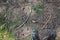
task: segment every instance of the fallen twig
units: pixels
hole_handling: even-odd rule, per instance
[[[49,17],[49,18],[45,24],[46,25],[42,25],[44,26],[40,29],[44,29],[47,24],[50,20],[51,18],[51,13]]]

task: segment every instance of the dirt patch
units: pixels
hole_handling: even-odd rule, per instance
[[[58,31],[57,36],[60,37],[60,32],[59,33]]]
[[[31,33],[31,28],[29,27],[25,27],[21,29],[23,30],[20,31],[20,37],[23,38],[24,38],[30,35]]]
[[[0,12],[1,12],[5,10],[5,7],[0,7]]]
[[[31,13],[31,17],[32,16],[36,13],[35,12],[30,6],[25,6],[24,12],[28,15]]]

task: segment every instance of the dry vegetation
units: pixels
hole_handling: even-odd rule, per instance
[[[14,40],[15,39],[15,40],[20,40],[21,39],[21,40],[31,40],[32,39],[32,35],[31,35],[32,29],[35,29],[38,30],[38,33],[39,33],[39,37],[41,40],[45,39],[47,36],[49,36],[49,33],[48,33],[51,29],[54,29],[55,30],[57,29],[58,26],[58,24],[60,24],[60,23],[58,23],[60,21],[60,15],[58,14],[59,12],[58,10],[59,10],[59,7],[60,7],[60,3],[55,3],[56,1],[54,0],[53,3],[51,1],[53,0],[50,1],[45,1],[45,0],[42,1],[42,0],[13,0],[11,1],[11,0],[7,0],[7,2],[6,1],[0,1],[0,4],[1,6],[0,6],[0,28],[1,29],[0,32],[1,32],[0,34],[2,34],[0,35],[2,38],[1,40],[3,39],[3,40]],[[60,40],[58,39],[60,37],[59,35],[60,35],[60,33],[59,33],[60,29],[57,30],[57,36],[59,37],[55,39]],[[6,32],[8,32],[6,33],[6,37],[3,34]],[[1,36],[1,35],[3,35],[4,37]],[[57,0],[58,2],[59,0]],[[6,31],[4,32],[4,31]],[[13,34],[15,34],[13,35]],[[10,36],[10,35],[12,35]],[[9,38],[11,38],[9,39]],[[58,15],[58,16],[57,16]],[[58,31],[59,30],[59,31]],[[2,31],[3,31],[3,32]],[[8,35],[8,36],[7,35]],[[12,38],[12,39],[11,39]]]

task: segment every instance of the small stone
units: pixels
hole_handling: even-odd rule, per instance
[[[34,23],[36,23],[36,21],[34,20],[31,21]]]

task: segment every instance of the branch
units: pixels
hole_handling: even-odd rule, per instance
[[[17,30],[22,27],[23,27],[24,24],[28,21],[29,17],[27,17],[27,19],[20,25],[15,29]]]
[[[48,38],[49,37],[47,36],[42,39],[44,40]]]
[[[40,29],[44,29],[47,24],[50,20],[52,15],[50,14],[49,18],[45,24],[46,25],[42,25],[44,26]]]
[[[28,19],[29,19],[32,12],[32,8],[30,12],[30,13],[25,21],[15,29],[17,30],[22,27],[23,27],[24,24],[27,23]]]

